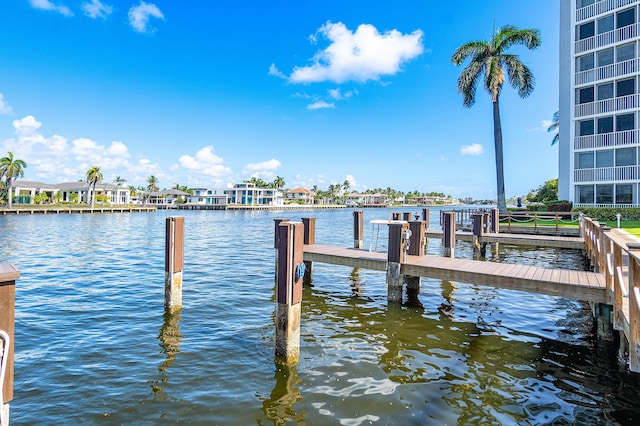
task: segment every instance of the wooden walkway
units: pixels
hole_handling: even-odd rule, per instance
[[[407,256],[406,260],[401,266],[401,274],[406,275],[470,283],[569,298],[598,303],[607,303],[606,285],[604,274],[585,271],[576,271],[561,269],[552,269],[533,266],[431,256]],[[371,252],[365,250],[314,244],[304,246],[304,260],[351,267],[385,271],[387,266],[387,253]]]
[[[481,238],[481,242],[531,246],[551,248],[574,249],[584,249],[584,239],[580,237],[575,237],[559,236],[507,233],[501,232],[499,233],[485,233]],[[456,231],[456,240],[471,242],[473,241],[473,233],[469,231]],[[443,230],[427,230],[425,234],[427,238],[442,239]]]

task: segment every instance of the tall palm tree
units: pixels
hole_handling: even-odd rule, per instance
[[[283,188],[285,184],[285,181],[283,177],[279,176],[277,176],[273,183],[274,187],[277,189]]]
[[[345,195],[347,195],[349,191],[350,187],[350,183],[348,179],[345,179],[342,185],[342,186],[344,189]]]
[[[12,209],[12,184],[15,178],[22,177],[24,176],[24,170],[28,165],[22,160],[14,158],[13,152],[8,152],[7,156],[0,158],[0,179],[5,178],[5,180],[9,209]]]
[[[87,184],[91,186],[93,194],[89,193],[91,200],[91,207],[94,208],[95,202],[95,188],[97,183],[103,181],[103,176],[100,171],[100,167],[95,165],[86,171],[86,180]]]
[[[559,111],[556,111],[553,115],[553,117],[550,125],[548,126],[547,131],[550,132],[556,131],[556,133],[553,138],[552,141],[551,145],[552,145],[556,144],[559,140],[560,137],[559,132]]]
[[[458,92],[462,94],[464,107],[471,107],[475,102],[476,87],[481,76],[484,75],[483,82],[484,87],[491,96],[493,107],[494,137],[497,183],[497,193],[498,207],[500,211],[506,211],[506,204],[504,184],[503,155],[503,147],[499,105],[499,96],[504,82],[507,77],[509,84],[518,91],[519,96],[523,98],[528,96],[533,91],[535,84],[535,79],[529,68],[521,62],[517,55],[508,54],[507,50],[515,44],[521,44],[531,50],[536,49],[541,42],[539,29],[519,29],[514,26],[508,25],[496,30],[489,41],[483,40],[468,42],[459,47],[454,53],[451,60],[455,65],[459,66],[469,57],[470,61],[458,78],[457,86]]]
[[[152,175],[147,178],[147,190],[150,192],[157,192],[159,189],[157,185],[158,185],[158,179],[153,175]]]

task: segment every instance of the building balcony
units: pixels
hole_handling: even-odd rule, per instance
[[[609,148],[628,145],[640,142],[640,130],[636,129],[623,131],[582,136],[578,136],[574,138],[574,150],[578,150],[602,148]]]
[[[624,181],[631,181],[638,180],[640,176],[640,166],[636,165],[630,166],[612,167],[588,169],[580,169],[574,170],[574,183],[599,182]]]
[[[576,86],[601,80],[622,76],[636,72],[640,69],[637,57],[629,60],[616,63],[596,68],[578,72],[575,75],[575,84]]]
[[[583,52],[609,45],[614,43],[628,40],[637,37],[639,24],[637,23],[620,28],[575,42],[575,54],[579,54]]]
[[[590,5],[576,10],[576,23],[590,18],[597,15],[616,9],[616,8],[631,4],[636,3],[637,0],[600,0]]]
[[[575,118],[604,113],[623,111],[629,109],[638,108],[640,105],[640,94],[634,94],[630,95],[607,99],[575,105],[574,110],[574,114]]]

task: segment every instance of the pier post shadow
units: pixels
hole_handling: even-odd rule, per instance
[[[164,360],[158,367],[161,377],[160,382],[151,383],[151,388],[156,398],[161,398],[165,388],[169,380],[167,375],[167,371],[175,361],[180,350],[179,349],[183,335],[180,332],[179,324],[181,319],[180,311],[166,312],[163,316],[163,323],[159,331],[158,337],[162,351],[166,356]]]
[[[292,421],[301,424],[304,420],[304,416],[305,412],[296,413],[294,404],[302,399],[298,385],[300,379],[298,374],[297,365],[283,365],[276,362],[274,375],[275,383],[269,398],[263,399],[262,410],[266,417],[273,422],[274,425],[282,425],[287,424]]]

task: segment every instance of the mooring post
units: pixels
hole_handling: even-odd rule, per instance
[[[391,213],[392,219],[393,220],[400,220],[400,213],[398,212],[393,212]]]
[[[472,236],[473,244],[473,248],[474,254],[479,254],[483,257],[486,253],[486,243],[482,243],[482,238],[485,232],[485,214],[474,214],[472,218],[473,222],[473,238]]]
[[[2,352],[5,345],[4,337],[0,337],[2,341],[2,345],[0,345],[0,359],[4,364],[4,377],[0,377],[0,390],[2,398],[0,398],[0,419],[2,425],[10,425],[9,404],[13,399],[14,375],[14,346],[15,302],[15,282],[20,276],[20,271],[11,265],[7,264],[0,264],[0,330],[4,331],[9,340],[6,352]]]
[[[630,253],[629,260],[629,310],[630,321],[629,338],[629,366],[631,371],[636,372],[640,372],[640,287],[640,259],[634,254]]]
[[[405,248],[407,239],[409,232],[409,225],[405,223],[389,223],[387,271],[388,301],[393,302],[402,302],[402,289],[404,282],[404,278],[401,274],[401,265],[405,258]]]
[[[499,209],[495,208],[491,210],[490,215],[491,215],[490,220],[491,225],[490,230],[491,233],[499,233],[499,229],[500,213]]]
[[[354,248],[361,249],[363,248],[364,229],[363,225],[364,221],[364,214],[362,210],[353,210],[353,226],[354,244]]]
[[[422,220],[425,224],[425,231],[427,230],[430,229],[430,209],[428,208],[423,208],[422,211]],[[429,240],[425,232],[424,234],[424,254],[426,254],[428,250],[428,240]]]
[[[316,218],[302,218],[302,222],[304,227],[303,245],[311,245],[315,244],[315,228]],[[303,280],[303,285],[310,285],[311,281],[313,266],[313,262],[309,261],[304,261],[305,266],[305,270]]]
[[[424,246],[426,239],[424,238],[426,229],[426,222],[422,221],[411,221],[409,224],[409,246],[407,252],[408,255],[419,256],[423,256],[425,252]],[[420,291],[421,283],[421,277],[417,276],[405,276],[404,281],[408,290],[413,290]]]
[[[274,219],[274,239],[275,259],[275,276],[277,281],[279,263],[278,258],[278,251],[279,231],[278,233],[280,223],[290,221],[290,219],[288,218],[278,218]]]
[[[403,212],[402,215],[402,220],[408,222],[411,220],[411,212]]]
[[[456,212],[444,212],[442,216],[443,220],[443,238],[444,256],[453,258],[454,256],[456,240]]]
[[[165,257],[165,301],[164,306],[166,311],[171,312],[182,309],[182,275],[184,264],[184,216],[168,216],[166,220]]]
[[[276,322],[276,342],[275,353],[277,361],[287,364],[298,363],[300,354],[300,326],[302,291],[302,279],[304,275],[303,248],[304,238],[304,225],[300,222],[283,222],[279,225],[278,254],[278,265],[276,292],[277,303]]]

